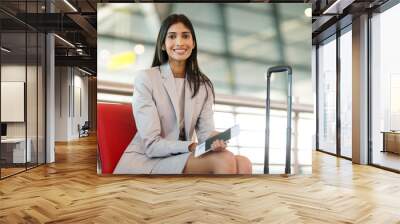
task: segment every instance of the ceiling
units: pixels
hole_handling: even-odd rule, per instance
[[[313,12],[312,23],[312,32],[313,44],[317,44],[331,36],[335,34],[338,29],[342,29],[352,23],[353,18],[365,13],[372,12],[376,12],[376,9],[385,4],[389,0],[311,0]]]
[[[13,50],[8,55],[7,60],[16,62],[23,55],[27,54],[27,58],[33,58],[37,47],[40,51],[45,45],[41,43],[36,43],[36,33],[40,33],[49,32],[57,34],[55,38],[55,60],[56,66],[76,66],[86,70],[93,74],[97,74],[97,65],[96,61],[97,57],[97,30],[96,32],[97,24],[96,0],[68,0],[67,2],[62,0],[49,1],[39,0],[31,1],[1,0],[0,5],[0,18],[2,34],[2,44]],[[27,46],[25,42],[25,35],[20,35],[26,31]]]
[[[54,32],[69,42],[75,45],[75,48],[56,37],[56,65],[84,66],[96,73],[97,25],[97,3],[118,2],[133,2],[131,1],[96,0],[68,0],[69,5],[63,0],[47,0],[47,6],[45,0],[26,1],[16,0],[0,0],[0,14],[1,28],[3,32],[16,33],[27,30],[46,32]],[[335,33],[337,25],[340,28],[350,24],[353,17],[369,10],[373,10],[389,0],[306,0],[302,1],[294,0],[288,1],[276,0],[260,2],[299,2],[312,3],[312,39],[315,44]],[[248,43],[253,42],[253,46],[257,46],[255,40],[264,42],[275,35],[273,30],[257,34],[244,40],[242,36],[252,32],[259,25],[272,25],[258,15],[271,13],[270,5],[247,4],[239,9],[232,9],[227,13],[253,18],[255,26],[241,26],[241,17],[234,17],[228,21],[227,27],[234,26],[243,28],[235,30],[230,38],[234,42],[240,39],[239,44],[233,47],[232,52],[240,52],[243,47],[250,49],[243,56],[244,58],[256,56],[262,60],[276,61],[279,52],[271,54],[252,55],[252,51],[257,53],[258,47],[252,50]],[[213,18],[218,12],[211,11],[195,17],[200,30],[208,30],[208,35],[218,37],[218,31],[221,27],[219,18]],[[155,7],[160,19],[172,11],[173,4],[160,4]],[[220,57],[226,46],[221,42],[217,44],[203,44],[204,49],[217,51],[216,57]],[[285,43],[289,42],[302,44],[300,40],[295,40],[297,35],[285,36]],[[282,14],[290,15],[290,10],[297,10],[287,6],[285,10],[281,10]],[[294,20],[287,24],[288,29],[298,26]],[[9,33],[5,38],[15,39],[17,44],[19,39]],[[131,13],[141,16],[141,11],[137,9]],[[263,44],[264,50],[274,48]],[[128,6],[125,11],[134,10]],[[201,8],[192,13],[202,12]],[[295,56],[292,60],[301,59]],[[290,58],[291,53],[287,53]],[[214,60],[211,56],[210,60]]]

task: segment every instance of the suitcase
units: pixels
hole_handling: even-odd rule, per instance
[[[287,105],[288,105],[287,112],[287,123],[286,136],[287,134],[286,141],[286,151],[285,170],[285,174],[291,174],[291,125],[292,103],[292,68],[289,66],[276,66],[268,69],[267,74],[267,86],[266,109],[266,118],[265,141],[265,147],[264,170],[264,174],[269,174],[269,140],[270,130],[269,126],[270,114],[270,81],[272,73],[287,72],[288,76],[288,81],[287,86],[288,84]]]

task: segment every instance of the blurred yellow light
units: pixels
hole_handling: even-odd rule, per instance
[[[135,63],[136,59],[136,55],[135,52],[129,51],[130,52],[126,52],[118,54],[111,56],[111,59],[108,64],[107,67],[109,70],[119,70],[128,66]]]

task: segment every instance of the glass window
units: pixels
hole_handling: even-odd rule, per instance
[[[293,132],[298,134],[293,136],[293,143],[295,146],[295,148],[297,144],[298,154],[298,160],[301,165],[311,166],[312,164],[312,150],[311,150],[313,146],[313,133],[315,133],[315,124],[314,115],[311,113],[299,113],[297,127],[295,124],[293,128],[297,128],[297,131]]]
[[[0,148],[0,169],[1,167],[0,177],[3,178],[36,166],[45,162],[45,67],[45,35],[32,27],[26,26],[13,18],[8,18],[8,16],[0,13],[0,17],[10,22],[3,24],[0,34],[1,56],[0,66],[1,68],[1,104],[0,108],[1,112],[2,136]],[[44,1],[26,2],[20,2],[16,3],[12,1],[4,4],[9,6],[18,13],[39,13],[43,12],[42,6]]]
[[[221,18],[220,18],[218,5],[214,4],[201,4],[203,3],[195,4],[191,3],[187,4],[178,3],[180,4],[170,4],[170,6],[167,5],[169,4],[164,4],[164,7],[172,7],[172,11],[176,13],[183,13],[186,15],[190,16],[190,18],[194,23],[207,24],[214,27],[217,27],[221,25]],[[163,4],[158,4],[161,5]]]
[[[341,35],[340,40],[340,106],[341,136],[340,140],[341,144],[341,155],[350,158],[352,157],[352,34],[351,30]]]
[[[196,39],[198,44],[198,48],[205,52],[221,53],[225,51],[225,45],[223,37],[223,33],[222,33],[220,28],[218,29],[213,29],[210,27],[196,25],[198,26],[194,27],[196,34]]]
[[[26,60],[26,32],[12,33],[1,33],[1,45],[2,49],[7,49],[7,51],[1,49],[1,107],[1,124],[6,126],[6,133],[2,133],[1,148],[1,178],[26,170],[25,169],[26,157],[29,163],[31,160],[31,153],[30,149],[31,141],[28,141],[28,149],[27,151],[26,136],[26,124],[25,111],[26,113],[25,98],[27,69]],[[10,99],[11,95],[14,96],[11,101],[6,99]],[[13,111],[9,109],[13,107]]]
[[[265,29],[270,27],[274,27],[273,21],[271,18],[271,13],[268,14],[264,12],[257,12],[254,10],[249,10],[245,8],[242,8],[244,4],[231,4],[226,7],[227,23],[228,29],[237,31],[248,32],[250,34],[254,32],[258,32]],[[251,25],[250,27],[248,21],[252,21]],[[261,6],[263,4],[257,4]],[[272,31],[275,32],[277,31]]]
[[[222,131],[236,124],[240,124],[240,133],[239,137],[232,139],[228,145],[230,151],[237,155],[243,155],[251,160],[253,167],[253,173],[263,173],[265,144],[265,109],[248,107],[234,107],[216,104],[214,116],[216,130]],[[311,173],[312,157],[311,153],[312,147],[312,136],[315,130],[313,115],[312,113],[300,113],[293,116],[292,125],[292,164],[295,168],[295,173]],[[278,110],[271,110],[270,125],[270,173],[284,173],[286,142],[286,111]]]
[[[231,94],[232,92],[232,87],[230,86],[228,82],[229,78],[229,73],[228,68],[227,61],[225,58],[214,56],[210,54],[204,53],[205,54],[200,54],[198,57],[198,61],[199,65],[202,70],[203,73],[207,75],[212,81],[215,89],[218,90],[219,95],[220,94]]]
[[[266,41],[265,39],[252,37],[251,35],[245,34],[234,34],[234,33],[228,36],[229,45],[231,46],[230,52],[238,57],[243,56],[249,58],[256,58],[265,62],[276,61],[280,60],[278,50],[276,45],[276,41],[272,38],[271,38]],[[268,32],[273,33],[274,29],[272,27],[264,32]],[[275,36],[274,33],[269,36]]]
[[[319,121],[318,125],[319,133],[318,132],[319,137],[318,141],[319,145],[319,149],[325,151],[336,154],[336,41],[334,36],[333,40],[329,41],[329,42],[319,46],[318,51],[318,62],[319,66],[318,75],[318,101]]]
[[[399,103],[400,87],[400,71],[398,57],[398,52],[400,52],[400,43],[399,45],[400,33],[393,27],[397,27],[400,20],[400,3],[384,12],[376,15],[372,19],[372,53],[372,76],[371,80],[372,96],[371,104],[372,136],[372,163],[378,165],[397,170],[400,170],[400,109]]]

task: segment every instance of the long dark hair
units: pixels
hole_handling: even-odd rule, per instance
[[[165,19],[162,24],[159,31],[152,67],[160,66],[162,64],[168,62],[168,56],[166,51],[162,50],[162,46],[164,45],[168,30],[170,26],[177,23],[181,23],[190,30],[193,40],[195,45],[190,56],[186,61],[186,67],[185,65],[186,74],[186,78],[193,93],[192,98],[196,96],[198,92],[201,84],[208,85],[212,91],[214,101],[215,99],[215,95],[213,85],[209,78],[205,74],[200,71],[197,60],[197,43],[193,26],[189,19],[185,15],[181,14],[172,14]],[[208,96],[208,90],[207,92],[207,98]]]

